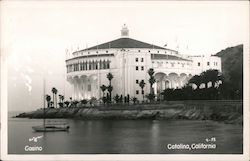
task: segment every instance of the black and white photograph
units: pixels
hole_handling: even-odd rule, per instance
[[[207,160],[230,160],[245,161],[249,160],[249,1],[243,1],[68,1],[64,0],[52,1],[8,1],[2,0],[0,4],[1,74],[1,160],[80,160],[167,160],[171,159],[180,160],[196,159]]]

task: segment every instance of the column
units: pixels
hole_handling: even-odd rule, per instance
[[[83,98],[83,79],[84,78],[80,77],[80,100],[84,99]]]
[[[166,88],[166,81],[164,80],[162,80],[162,90],[165,90]]]
[[[78,76],[77,85],[77,99],[80,100],[81,84],[80,79],[80,78]]]
[[[69,79],[71,90],[72,92],[70,98],[71,96],[73,100],[74,96],[74,80],[71,76]]]
[[[78,100],[79,98],[79,91],[78,87],[79,89],[78,79],[77,77],[76,82],[76,95],[75,99]]]
[[[72,99],[75,100],[76,98],[76,78],[73,78],[73,95]]]
[[[157,95],[157,83],[154,83],[153,86],[154,90],[154,94]]]
[[[88,82],[88,78],[86,76],[86,79],[84,81],[84,94],[86,100],[88,96],[88,94],[87,84]]]

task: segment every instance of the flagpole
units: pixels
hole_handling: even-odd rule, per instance
[[[46,89],[45,85],[46,87],[45,77],[43,74],[43,116],[44,114],[43,123],[43,127],[45,127],[45,87]]]
[[[151,52],[152,56],[152,57],[154,61],[154,54],[152,53]],[[154,44],[152,42],[152,47],[154,50]],[[152,69],[153,67],[153,63],[151,63],[152,65]]]

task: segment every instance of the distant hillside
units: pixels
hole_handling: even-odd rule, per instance
[[[221,51],[214,55],[221,57],[222,65],[222,73],[225,79],[225,81],[234,92],[239,92],[241,95],[242,93],[243,79],[243,45],[238,45],[238,46],[226,48],[226,49]]]
[[[221,51],[214,55],[221,57],[222,63],[222,71],[224,76],[227,77],[230,72],[235,71],[240,72],[238,73],[242,75],[243,67],[243,45],[238,45],[238,46],[226,48],[226,49]],[[229,79],[228,77],[227,79]]]

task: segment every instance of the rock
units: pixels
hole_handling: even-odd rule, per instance
[[[43,118],[44,116],[47,118],[69,118],[92,119],[184,119],[201,120],[205,120],[224,121],[228,123],[235,123],[239,124],[243,122],[242,114],[235,112],[229,112],[233,110],[223,110],[223,108],[214,107],[212,108],[206,105],[202,106],[203,105],[193,105],[193,104],[189,106],[181,103],[176,104],[170,103],[166,104],[138,104],[133,106],[127,105],[116,105],[96,107],[92,107],[60,108],[45,108],[45,115],[43,109],[39,109],[35,111],[28,112],[19,114],[15,117],[28,118]],[[230,106],[226,108],[233,108]]]

